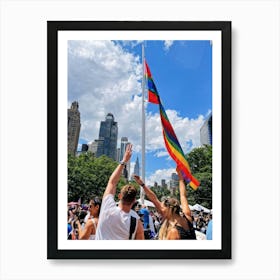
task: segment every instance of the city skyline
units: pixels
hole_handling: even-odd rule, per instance
[[[89,143],[98,138],[98,127],[101,121],[110,111],[118,122],[119,135],[116,147],[120,147],[121,137],[127,137],[133,146],[133,156],[131,160],[132,171],[137,157],[141,160],[141,86],[142,78],[141,43],[134,41],[76,41],[68,41],[68,105],[73,100],[79,100],[82,124],[79,143],[80,147],[84,143]],[[212,110],[212,46],[211,41],[145,41],[145,54],[161,98],[169,118],[184,152],[188,154],[193,148],[201,146],[200,139],[200,129]],[[176,167],[174,162],[167,153],[163,140],[159,113],[157,105],[145,103],[146,113],[146,183],[152,185],[155,181],[159,182],[163,179],[169,180]]]
[[[208,145],[212,145],[212,114],[210,114],[203,124],[200,129],[200,136],[202,145],[206,144]],[[150,182],[148,186],[153,186],[158,185],[164,187],[168,187],[170,188],[175,187],[176,183],[173,182],[179,181],[176,178],[178,177],[176,173],[173,172],[162,177],[157,179],[162,183],[158,183],[158,181]],[[125,136],[120,136],[116,138],[120,140],[120,147],[116,146],[116,161],[121,161],[123,157],[126,147],[131,142],[128,142],[128,138]],[[128,179],[131,179],[132,174],[140,175],[140,167],[138,155],[136,161],[137,162],[133,163],[133,168],[131,166],[131,162],[129,161],[126,166],[126,169],[128,173]],[[86,144],[80,144],[81,150],[77,149],[77,153],[90,151],[97,154],[98,146],[94,151],[94,148],[89,148],[95,142],[90,142]],[[100,128],[104,122],[105,121],[100,121]],[[106,155],[107,154],[103,153],[95,156],[97,156]],[[208,143],[203,143],[206,137]],[[79,104],[76,101],[71,104]],[[204,128],[207,127],[207,131],[201,131],[206,129]],[[113,114],[109,113],[105,116],[111,115]],[[129,171],[133,169],[133,173]],[[95,141],[99,141],[96,138]],[[115,118],[112,116],[113,120]],[[209,123],[210,120],[210,125]]]

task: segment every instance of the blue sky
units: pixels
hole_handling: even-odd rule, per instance
[[[132,171],[137,155],[141,163],[141,114],[142,42],[132,41],[69,41],[68,48],[68,106],[76,99],[79,103],[82,124],[79,143],[89,143],[98,138],[100,121],[104,120],[107,113],[112,112],[119,127],[119,141],[122,136],[126,136],[133,145],[134,152],[131,165]],[[145,56],[150,68],[155,83],[167,114],[185,154],[195,147],[200,146],[199,131],[202,124],[212,108],[212,46],[210,41],[145,41]],[[175,163],[167,154],[162,137],[158,106],[157,104],[146,103],[146,182],[152,185],[156,180],[159,184],[161,179],[169,180],[171,173],[175,171]]]

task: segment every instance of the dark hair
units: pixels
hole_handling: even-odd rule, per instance
[[[94,202],[95,205],[101,205],[102,201],[98,196],[93,196],[89,199]]]
[[[132,209],[134,210],[139,207],[139,202],[137,201],[133,204]]]
[[[122,187],[121,191],[122,199],[122,203],[126,204],[130,204],[133,203],[136,197],[137,193],[137,191],[135,187],[131,185],[126,185]]]
[[[92,196],[90,200],[91,201],[93,202],[95,206],[98,205],[99,205],[98,212],[98,216],[99,216],[101,208],[102,200],[97,196]]]

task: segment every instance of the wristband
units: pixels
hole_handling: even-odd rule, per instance
[[[145,183],[143,183],[139,185],[143,187],[144,185],[145,187]]]
[[[123,160],[122,162],[121,160],[120,165],[124,165],[123,166],[126,164]]]

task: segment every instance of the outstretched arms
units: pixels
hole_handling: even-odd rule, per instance
[[[191,215],[191,211],[188,204],[187,195],[186,187],[184,181],[183,177],[181,173],[181,172],[177,166],[176,170],[179,177],[179,184],[180,200],[182,208],[182,210],[186,217],[190,220],[192,220]]]
[[[129,160],[131,158],[132,152],[132,145],[130,144],[128,144],[126,148],[125,154],[124,154],[122,162],[119,164],[110,177],[108,182],[107,186],[103,195],[103,199],[106,195],[111,194],[115,195],[116,191],[116,186],[120,179],[124,166]]]

